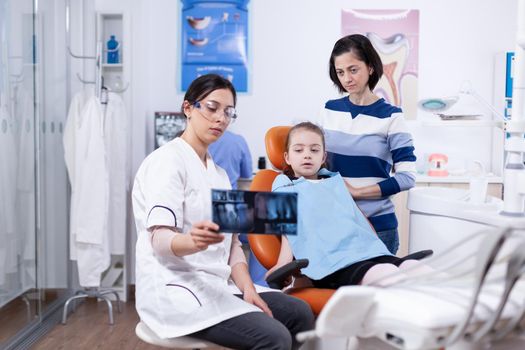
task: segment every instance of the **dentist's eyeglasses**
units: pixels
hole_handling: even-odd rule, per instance
[[[220,104],[214,101],[208,101],[201,103],[200,101],[196,101],[193,106],[198,109],[203,117],[209,121],[212,122],[219,120],[221,116],[220,109],[219,111]],[[233,122],[237,117],[236,110],[234,107],[228,106],[222,112],[227,123]]]

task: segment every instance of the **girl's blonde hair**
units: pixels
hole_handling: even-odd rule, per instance
[[[313,123],[309,122],[302,122],[295,125],[290,129],[286,138],[285,149],[286,152],[289,153],[289,150],[291,139],[292,134],[299,130],[305,130],[310,131],[317,134],[321,137],[323,151],[327,150],[326,149],[325,137],[323,129],[317,125]],[[295,178],[295,174],[293,170],[290,165],[286,164],[283,169],[283,173],[291,179]],[[321,166],[321,168],[327,168],[326,160]]]

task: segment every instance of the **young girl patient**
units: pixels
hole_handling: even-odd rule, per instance
[[[309,260],[309,266],[301,270],[317,288],[337,288],[344,285],[368,284],[377,280],[380,285],[390,284],[396,281],[401,275],[387,276],[418,263],[421,269],[426,270],[425,266],[417,261],[393,256],[378,237],[370,224],[355,203],[348,190],[345,182],[339,173],[331,172],[324,168],[326,158],[324,134],[321,128],[309,122],[305,122],[296,125],[290,129],[286,142],[286,149],[284,156],[287,165],[283,175],[279,175],[273,182],[272,191],[281,192],[298,192],[298,235],[283,236],[280,254],[277,265],[268,271],[267,275],[296,258]]]

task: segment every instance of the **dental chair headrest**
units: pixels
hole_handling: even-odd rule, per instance
[[[284,155],[286,138],[291,127],[292,126],[277,126],[269,129],[265,135],[265,139],[266,151],[269,159],[274,168],[279,170],[283,170],[286,164],[284,159]]]

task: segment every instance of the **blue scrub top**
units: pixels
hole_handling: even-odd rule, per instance
[[[208,150],[214,161],[217,164],[226,171],[233,189],[237,189],[237,182],[239,178],[252,178],[252,163],[251,154],[246,141],[241,135],[235,134],[229,131],[225,131],[225,133],[215,142],[209,145]]]

